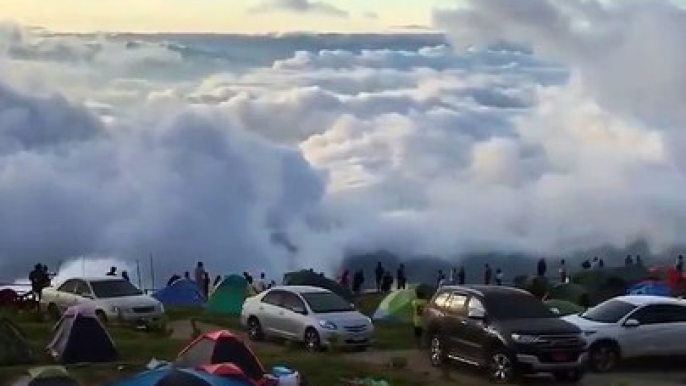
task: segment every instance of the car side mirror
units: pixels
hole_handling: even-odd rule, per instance
[[[475,308],[472,308],[468,310],[468,318],[477,320],[481,320],[485,319],[486,315],[484,310]]]
[[[631,328],[639,327],[640,326],[640,322],[638,320],[634,319],[627,319],[623,325],[624,327]]]

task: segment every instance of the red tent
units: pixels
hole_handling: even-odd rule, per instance
[[[257,386],[264,386],[269,384],[271,380],[260,361],[248,346],[237,336],[227,330],[221,330],[203,334],[192,342],[180,352],[175,362],[178,366],[198,368],[216,375],[239,376],[247,378]]]

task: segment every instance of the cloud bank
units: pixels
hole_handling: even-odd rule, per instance
[[[497,252],[560,256],[605,245],[622,247],[643,239],[655,254],[681,244],[686,224],[683,134],[684,79],[682,73],[683,11],[664,2],[624,2],[611,8],[589,1],[479,0],[465,8],[435,12],[435,27],[446,30],[451,44],[438,37],[313,35],[249,37],[167,36],[71,36],[7,27],[2,34],[0,113],[0,270],[17,273],[38,258],[52,265],[81,256],[133,262],[154,253],[161,276],[188,269],[201,259],[215,272],[266,270],[277,277],[282,270],[305,267],[332,271],[347,254],[385,250],[401,256],[432,255],[451,260],[475,253]]]
[[[258,5],[249,9],[249,13],[265,13],[277,11],[286,11],[300,13],[308,13],[328,16],[345,18],[350,17],[350,13],[344,10],[325,2],[305,0],[262,0],[262,2]]]

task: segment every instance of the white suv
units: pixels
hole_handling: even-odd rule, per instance
[[[652,357],[680,355],[686,355],[686,301],[674,298],[642,295],[630,295],[617,297],[604,302],[578,315],[565,316],[563,319],[576,325],[582,330],[589,344],[589,366],[594,370],[600,372],[610,371],[617,366],[621,358]]]

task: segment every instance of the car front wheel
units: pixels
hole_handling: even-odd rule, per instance
[[[598,343],[589,349],[589,364],[590,368],[597,372],[609,372],[616,368],[620,360],[620,356],[618,348],[614,345],[609,343]]]
[[[441,337],[438,335],[432,335],[429,342],[429,358],[432,366],[437,367],[442,367],[445,363],[445,355],[443,343]]]
[[[305,332],[304,337],[304,342],[306,347],[308,351],[312,352],[316,352],[321,351],[321,340],[319,334],[316,330],[312,328],[308,328]]]
[[[515,382],[517,378],[517,371],[515,363],[510,355],[504,349],[494,349],[489,355],[487,368],[489,379],[494,383],[503,384],[507,384]]]
[[[264,339],[264,334],[260,323],[258,319],[254,317],[250,317],[248,320],[248,336],[251,340],[256,341],[260,341]]]

